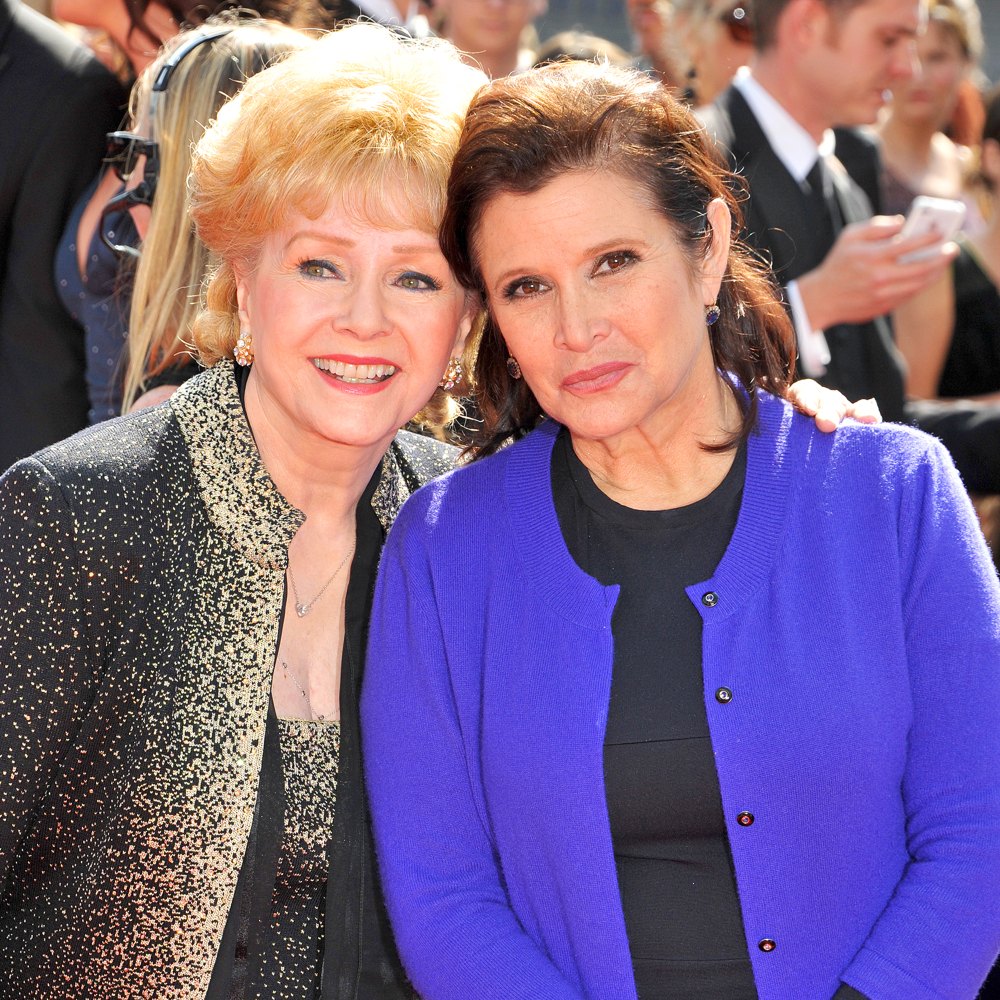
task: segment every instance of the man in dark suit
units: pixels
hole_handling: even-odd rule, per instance
[[[834,127],[873,123],[892,86],[913,74],[914,41],[925,20],[924,0],[755,0],[756,51],[752,69],[740,71],[732,85],[702,117],[733,165],[748,181],[745,236],[772,265],[784,289],[798,337],[800,371],[854,399],[874,396],[887,419],[913,422],[939,436],[950,449],[969,489],[978,492],[1000,492],[1000,408],[972,404],[906,401],[903,362],[893,342],[890,311],[938,278],[954,256],[952,246],[933,246],[934,236],[901,239],[899,219],[873,218],[869,199],[834,154]],[[875,148],[856,141],[850,144],[851,171],[875,190],[879,167]],[[906,262],[908,253],[927,247],[929,256],[918,262]]]
[[[16,0],[0,0],[0,471],[18,459],[85,426],[87,409],[84,369],[83,331],[59,304],[52,271],[55,248],[72,207],[99,167],[107,131],[117,127],[127,97],[117,80],[85,49],[49,20]]]

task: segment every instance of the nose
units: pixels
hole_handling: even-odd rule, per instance
[[[922,69],[917,50],[915,39],[910,39],[896,49],[893,54],[893,59],[891,70],[894,79],[900,81],[909,80],[920,74]]]
[[[583,354],[607,333],[607,325],[601,313],[595,310],[589,300],[586,292],[571,292],[563,291],[558,298],[557,326],[555,333],[555,346]]]
[[[378,282],[374,279],[369,281],[361,281],[347,287],[345,296],[341,303],[342,307],[335,321],[335,325],[342,331],[351,335],[359,340],[368,340],[382,336],[388,333],[391,327],[391,323],[387,314]]]

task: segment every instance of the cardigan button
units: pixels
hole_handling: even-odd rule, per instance
[[[739,813],[736,818],[739,825],[745,827],[753,825],[755,818],[752,813],[745,811]]]
[[[701,600],[704,606],[711,608],[716,606],[719,601],[719,597],[717,593],[712,591],[709,591],[702,595]]]
[[[719,687],[715,693],[716,700],[721,704],[727,704],[733,700],[733,694],[730,688],[724,687]]]
[[[774,951],[776,948],[776,943],[773,939],[765,938],[758,942],[758,948],[763,952],[768,953]]]

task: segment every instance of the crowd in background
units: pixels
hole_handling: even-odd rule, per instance
[[[12,154],[3,159],[5,232],[0,321],[0,466],[131,406],[156,403],[198,369],[186,345],[211,257],[196,239],[186,213],[185,186],[190,145],[240,82],[294,42],[293,33],[257,28],[259,43],[235,40],[194,51],[176,73],[165,69],[174,35],[221,11],[173,0],[55,1],[48,13],[59,23],[44,23],[15,0],[4,0],[5,48],[11,50],[21,21],[52,63],[27,65],[26,48],[4,69],[0,89],[11,125],[4,140]],[[896,95],[873,122],[839,130],[838,159],[867,194],[872,215],[905,213],[915,194],[961,199],[968,207],[959,257],[940,279],[873,306],[865,320],[896,314],[889,350],[907,375],[899,388],[842,378],[822,361],[827,347],[800,350],[799,371],[849,393],[876,395],[887,418],[912,421],[945,439],[976,498],[1000,494],[1000,433],[996,407],[1000,385],[996,285],[1000,269],[1000,234],[992,207],[1000,166],[1000,113],[980,65],[985,45],[974,0],[931,0],[928,29],[920,38],[911,64],[884,77]],[[711,106],[754,52],[755,22],[752,4],[717,0],[628,0],[621,11],[633,43],[631,53],[576,23],[544,40],[537,35],[546,0],[367,0],[275,0],[221,16],[246,20],[252,13],[306,33],[333,28],[359,16],[380,20],[418,37],[435,33],[449,39],[493,79],[563,57],[643,66],[695,107]],[[991,542],[998,532],[994,502],[977,499]],[[40,114],[18,95],[29,90],[51,102],[51,114]],[[802,307],[794,284],[788,298],[799,328]]]

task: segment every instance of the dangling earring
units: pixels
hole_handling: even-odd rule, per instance
[[[449,361],[439,385],[445,391],[451,390],[455,385],[461,381],[464,373],[464,369],[460,358],[451,357]]]
[[[712,326],[717,322],[721,315],[721,311],[717,303],[714,303],[705,307],[705,321],[708,326]]]
[[[233,354],[237,364],[243,367],[250,366],[254,360],[254,355],[252,343],[252,337],[249,330],[241,330],[235,346],[233,350]]]
[[[683,103],[693,106],[697,101],[697,92],[696,88],[697,72],[696,66],[692,65],[687,71],[685,75],[686,82],[684,87],[681,92],[680,99]]]
[[[515,380],[520,380],[522,377],[522,372],[519,364],[515,358],[511,356],[509,356],[506,363],[510,377]]]

